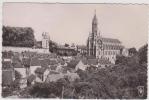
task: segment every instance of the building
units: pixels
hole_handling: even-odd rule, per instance
[[[81,54],[82,55],[86,55],[87,53],[87,47],[84,45],[77,45],[77,52]]]
[[[56,50],[58,55],[63,56],[75,56],[77,54],[75,49],[72,47],[67,47],[63,45],[58,45],[57,50]]]
[[[89,36],[87,40],[87,52],[88,56],[93,56],[93,57],[101,59],[102,58],[109,60],[111,63],[115,63],[116,57],[117,54],[118,56],[121,52],[119,51],[124,48],[123,47],[121,41],[117,40],[119,39],[108,38],[102,37],[98,29],[98,21],[96,16],[96,12],[95,14],[92,21],[92,31],[93,32],[89,33]]]
[[[43,39],[42,37],[42,48],[45,49],[49,49],[49,37],[47,32],[44,32],[42,35]]]

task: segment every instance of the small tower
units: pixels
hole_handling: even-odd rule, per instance
[[[43,32],[42,35],[42,48],[45,49],[49,49],[49,36],[47,32]]]

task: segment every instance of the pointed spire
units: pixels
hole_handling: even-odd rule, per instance
[[[96,15],[96,8],[94,11],[94,15]]]
[[[93,21],[92,22],[97,24],[97,20],[96,13],[96,9],[94,10],[94,14]]]

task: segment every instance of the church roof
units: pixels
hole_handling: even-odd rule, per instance
[[[105,38],[103,37],[101,38],[102,42],[111,43],[122,43],[117,39],[109,38]]]

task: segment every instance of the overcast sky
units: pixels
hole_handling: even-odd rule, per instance
[[[41,40],[42,36],[42,32],[49,32],[50,38],[52,40],[58,43],[62,44],[67,43],[72,44],[70,43],[81,44],[86,44],[87,38],[89,34],[90,31],[91,33],[91,24],[95,9],[96,9],[96,13],[98,20],[98,28],[101,33],[101,36],[106,37],[119,39],[123,44],[124,46],[128,48],[130,47],[134,47],[138,48],[143,45],[147,43],[148,21],[148,6],[146,5],[134,5],[110,4],[65,4],[33,3],[4,3],[3,6],[3,25],[7,26],[22,27],[32,27],[34,31],[35,37],[37,40]]]

